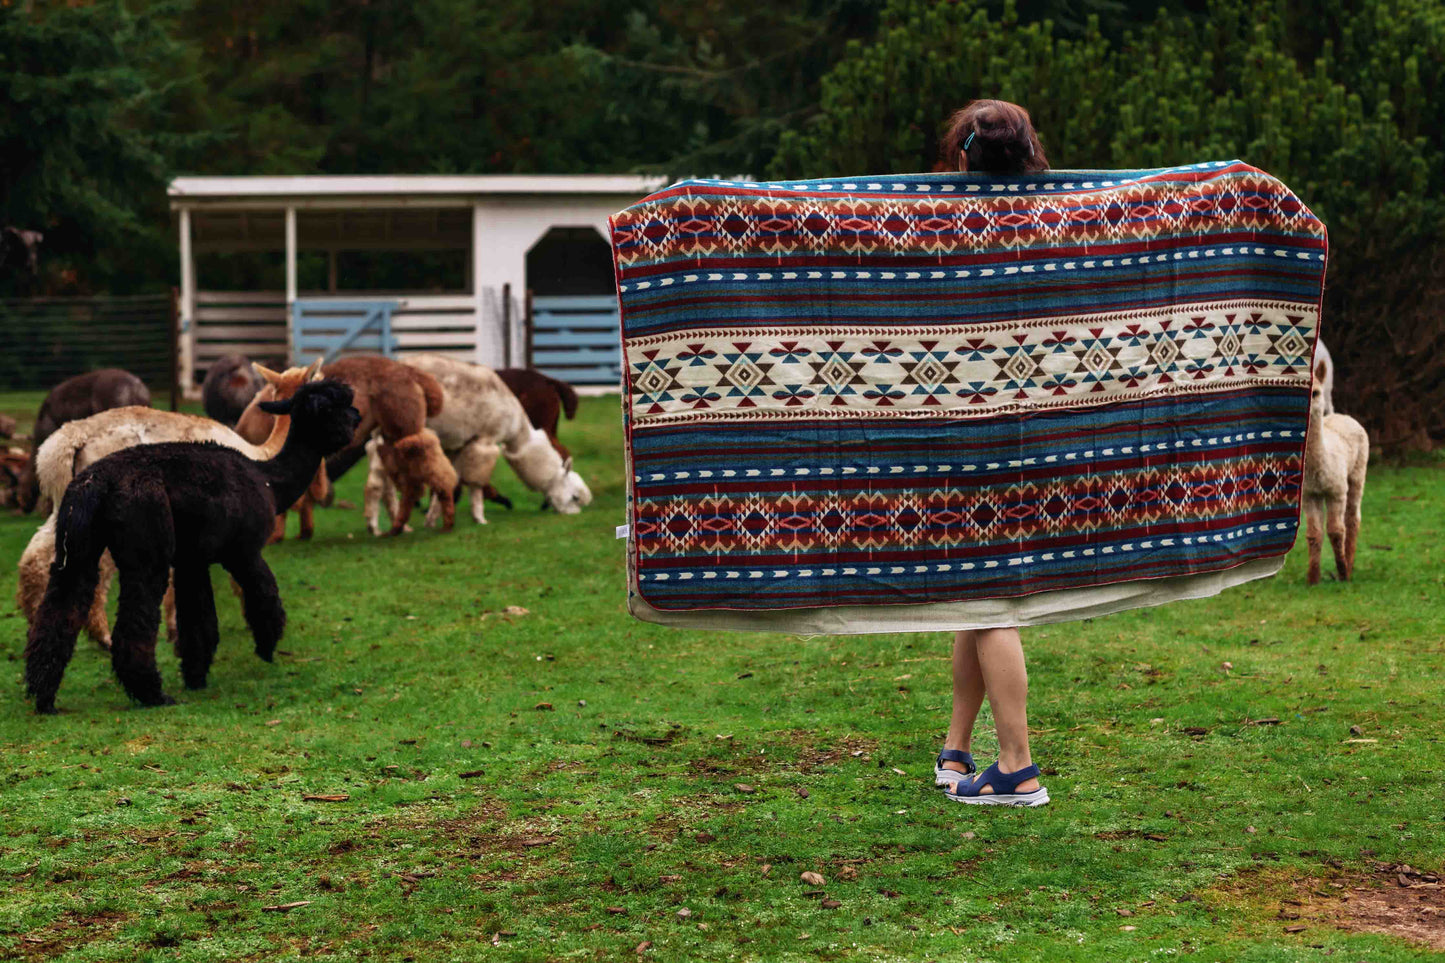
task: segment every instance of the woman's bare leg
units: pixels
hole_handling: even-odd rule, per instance
[[[1020,635],[1017,628],[997,628],[977,631],[975,642],[978,662],[994,719],[999,745],[998,765],[1004,773],[1013,773],[1032,764],[1029,744],[1027,720],[1027,673]],[[1019,784],[1015,792],[1028,793],[1040,787],[1037,780],[1032,778]],[[992,787],[984,787],[980,793],[992,793]]]
[[[984,681],[979,664],[977,645],[977,631],[961,631],[955,633],[952,658],[952,712],[949,729],[943,748],[971,752],[971,742],[974,726],[985,695]],[[944,768],[963,773],[965,769],[962,763],[944,762]]]

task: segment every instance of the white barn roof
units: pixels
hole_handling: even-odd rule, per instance
[[[380,200],[388,206],[414,204],[431,207],[449,201],[455,205],[496,195],[575,196],[618,195],[629,203],[668,184],[667,178],[652,175],[608,174],[549,175],[525,174],[521,175],[388,175],[366,176],[199,176],[175,178],[167,188],[172,209],[197,206],[259,206],[295,207],[352,205],[371,206]]]

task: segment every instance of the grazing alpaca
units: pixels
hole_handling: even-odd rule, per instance
[[[110,409],[129,406],[150,406],[150,394],[144,383],[137,377],[123,370],[110,368],[94,371],[65,380],[51,390],[40,406],[32,432],[32,453],[31,468],[22,471],[19,486],[19,505],[27,513],[38,507],[48,513],[54,506],[41,503],[42,497],[36,474],[37,454],[47,438],[65,424]]]
[[[254,397],[266,382],[253,368],[252,363],[242,354],[228,354],[219,358],[210,366],[202,387],[203,406],[207,416],[229,427],[234,427]]]
[[[443,397],[441,386],[430,375],[389,359],[378,356],[358,355],[339,359],[322,368],[323,375],[350,385],[355,393],[355,405],[363,417],[352,443],[363,447],[375,430],[386,443],[397,446],[412,436],[419,435],[427,425],[427,419],[442,411]],[[442,491],[445,475],[434,473],[442,460],[414,449],[412,454],[398,463],[404,470],[418,472],[410,489],[418,493],[427,488],[437,492],[438,511],[444,516],[452,509],[452,490]],[[402,501],[389,534],[402,534],[416,502]],[[402,447],[416,449],[435,445],[435,441],[421,435]]]
[[[282,400],[291,397],[302,384],[322,378],[319,359],[304,368],[294,367],[278,373],[254,362],[251,367],[264,383],[261,389],[254,394],[237,420],[235,427],[236,433],[252,445],[258,445],[273,434],[278,420],[261,408],[263,402]],[[314,533],[314,503],[328,501],[331,489],[324,463],[318,466],[316,475],[304,495],[295,505],[285,506],[276,518],[271,542],[284,541],[286,513],[293,508],[297,511],[299,520],[298,537],[303,540],[311,538]]]
[[[438,437],[431,429],[423,429],[419,435],[406,438],[393,445],[375,434],[365,447],[370,459],[370,468],[364,491],[364,501],[369,507],[366,517],[370,534],[379,535],[379,513],[373,509],[382,496],[386,497],[389,512],[394,520],[398,513],[396,487],[402,487],[402,498],[414,503],[420,498],[420,491],[407,491],[405,486],[418,484],[416,479],[423,477],[433,479],[434,504],[441,506],[443,531],[451,531],[454,521],[454,502],[449,499],[443,501],[441,494],[451,495],[459,484],[458,474],[441,448]],[[425,465],[409,465],[411,460],[426,461]]]
[[[1355,419],[1343,414],[1326,414],[1324,409],[1323,382],[1327,370],[1323,362],[1317,362],[1311,396],[1310,421],[1305,456],[1304,492],[1309,558],[1308,584],[1319,583],[1323,527],[1330,539],[1339,578],[1348,581],[1352,576],[1361,518],[1361,504],[1369,454],[1368,434]]]
[[[296,501],[315,475],[317,462],[349,441],[359,420],[347,386],[325,381],[302,386],[291,400],[266,403],[273,414],[291,416],[286,441],[274,458],[260,462],[218,444],[170,443],[129,448],[107,457],[79,473],[66,491],[57,513],[58,549],[49,584],[26,643],[26,683],[39,713],[55,713],[55,696],[95,589],[101,553],[109,549],[119,571],[122,593],[112,647],[112,667],[129,696],[144,705],[169,705],[154,658],[159,608],[170,570],[174,567],[182,676],[188,689],[204,687],[219,638],[208,566],[219,562],[240,585],[257,655],[270,662],[286,620],[274,577],[261,556],[278,507]]]
[[[265,460],[281,449],[289,422],[285,419],[272,419],[272,431],[259,446],[251,444],[231,430],[207,418],[138,407],[112,409],[63,425],[39,450],[35,458],[36,472],[42,495],[56,506],[76,473],[108,455],[132,446],[170,442],[192,442],[211,441],[240,451],[252,459]],[[32,537],[20,559],[18,601],[31,626],[44,594],[55,549],[55,517],[53,513]],[[101,559],[101,574],[86,631],[103,649],[110,647],[110,630],[105,611],[109,585],[114,571],[109,555]],[[291,397],[304,379],[292,378],[283,389],[283,397]],[[171,637],[175,638],[173,614],[168,604],[167,624]],[[298,368],[287,374],[304,372]]]
[[[463,485],[472,488],[472,516],[478,523],[485,524],[481,489],[487,484],[498,457],[503,455],[527,487],[545,494],[550,504],[561,513],[574,514],[591,501],[591,494],[582,478],[572,468],[571,458],[563,460],[550,443],[545,432],[531,425],[518,400],[490,368],[453,360],[440,355],[420,354],[408,357],[404,363],[435,376],[447,399],[439,415],[429,417],[426,425],[436,432]],[[385,472],[373,463],[373,471],[381,476],[378,483],[368,488],[379,493],[386,487]],[[373,500],[364,507],[368,520],[375,518],[379,507]],[[444,510],[434,502],[428,521]]]
[[[532,369],[513,368],[509,369],[496,369],[495,373],[517,397],[533,426],[545,431],[552,446],[564,460],[571,458],[571,452],[559,440],[557,430],[561,413],[570,420],[575,418],[578,404],[577,394],[571,385]],[[513,503],[489,484],[482,489],[485,500],[495,502],[510,510]],[[543,508],[548,505],[544,499]]]

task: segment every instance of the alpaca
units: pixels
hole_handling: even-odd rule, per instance
[[[258,393],[266,382],[254,369],[249,359],[239,354],[228,354],[219,358],[210,366],[202,387],[203,404],[207,416],[229,427],[234,427],[254,396]]]
[[[558,439],[557,430],[561,413],[570,420],[575,418],[579,398],[571,385],[532,369],[513,368],[494,371],[519,400],[532,425],[545,431],[552,446],[564,460],[571,458],[570,450]],[[484,500],[497,503],[510,510],[512,502],[489,483],[482,490]],[[544,498],[543,509],[549,503]]]
[[[210,441],[238,450],[254,459],[270,459],[281,447],[290,421],[274,418],[271,434],[259,445],[252,445],[232,431],[207,418],[139,407],[113,409],[63,425],[41,448],[34,459],[42,495],[55,506],[78,471],[108,455],[128,447],[165,442]],[[32,537],[20,559],[18,600],[28,622],[32,624],[46,588],[50,566],[55,552],[55,517],[53,513]],[[110,646],[110,630],[105,611],[109,585],[114,572],[109,555],[102,556],[100,576],[86,631],[103,650]],[[304,379],[293,377],[281,389],[289,398]],[[173,609],[167,604],[167,625],[171,638],[175,637]],[[301,373],[304,369],[294,369],[286,374]],[[317,365],[308,370],[314,375]]]
[[[1309,557],[1308,585],[1320,582],[1320,560],[1322,544],[1322,526],[1330,539],[1339,578],[1348,581],[1353,575],[1355,554],[1361,520],[1361,504],[1369,454],[1368,435],[1361,425],[1347,414],[1325,414],[1323,382],[1328,369],[1321,360],[1314,369],[1315,381],[1311,394],[1310,420],[1305,454],[1304,495]]]
[[[352,444],[363,447],[374,431],[379,432],[386,443],[397,446],[410,436],[419,435],[427,425],[427,419],[442,411],[443,397],[441,386],[428,374],[381,356],[357,355],[339,359],[321,369],[324,375],[352,386],[355,396],[355,404],[362,417]],[[439,516],[444,518],[451,509],[452,491],[444,488],[445,475],[427,473],[440,468],[440,459],[431,454],[414,451],[398,463],[403,470],[418,472],[408,490],[419,493],[427,487],[436,492]],[[402,534],[415,502],[402,501],[389,534]],[[435,441],[422,436],[401,448],[435,446]],[[244,415],[238,429],[248,424]]]
[[[305,368],[294,367],[278,373],[253,362],[251,366],[264,384],[252,397],[236,421],[235,432],[252,445],[260,445],[273,434],[278,420],[261,408],[264,402],[282,400],[291,397],[302,384],[322,378],[319,358]],[[271,542],[284,541],[286,514],[293,508],[297,511],[299,520],[298,537],[303,540],[310,539],[314,533],[314,503],[329,501],[331,488],[324,464],[318,465],[317,473],[304,496],[293,505],[284,507],[275,520]]]
[[[447,400],[439,414],[428,418],[427,425],[436,432],[463,485],[472,488],[471,516],[480,524],[486,523],[481,495],[499,456],[504,456],[528,488],[544,493],[553,507],[563,514],[575,513],[591,501],[591,492],[572,466],[571,458],[564,460],[551,445],[544,430],[532,427],[519,401],[490,368],[431,354],[418,354],[407,357],[404,364],[432,374],[440,384]],[[379,508],[373,495],[364,508],[370,525]],[[434,502],[427,521],[434,522],[445,510]],[[383,476],[378,492],[386,490]]]
[[[164,692],[154,656],[160,602],[170,570],[174,567],[182,677],[188,689],[204,688],[219,638],[209,572],[211,563],[220,563],[240,586],[257,656],[270,662],[286,621],[275,579],[261,556],[278,507],[293,503],[310,484],[319,461],[348,442],[360,419],[347,386],[331,381],[304,384],[290,400],[265,403],[272,414],[291,416],[285,443],[274,458],[260,462],[218,444],[170,443],[129,448],[104,458],[78,474],[66,491],[56,515],[59,546],[48,586],[26,645],[26,684],[39,713],[54,713],[56,693],[95,589],[101,553],[109,549],[119,572],[123,591],[112,646],[112,667],[129,696],[146,706],[171,704],[175,701]]]
[[[440,489],[433,487],[434,505],[441,505],[443,531],[451,531],[454,521],[454,502],[440,499],[441,492],[451,493],[459,486],[458,474],[441,448],[438,437],[430,428],[424,428],[418,435],[402,439],[394,445],[383,440],[380,435],[374,435],[365,448],[370,458],[370,466],[364,492],[365,505],[374,506],[383,495],[387,498],[389,512],[394,520],[398,513],[396,486],[401,485],[404,497],[414,503],[421,497],[418,491],[405,492],[406,485],[416,485],[419,477],[431,478]],[[366,516],[369,532],[374,535],[380,534],[378,513],[371,509]],[[405,464],[408,459],[425,460],[428,464],[416,467]],[[421,443],[413,442],[419,436]]]
[[[151,401],[148,389],[140,379],[124,370],[111,368],[95,371],[69,378],[53,388],[41,404],[31,433],[33,454],[30,469],[22,471],[19,487],[19,505],[27,513],[37,508],[49,514],[54,505],[42,504],[42,496],[36,475],[36,455],[47,438],[65,424],[110,409],[129,406],[149,407]]]

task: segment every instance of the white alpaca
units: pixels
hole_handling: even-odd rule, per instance
[[[289,418],[278,418],[271,435],[261,445],[253,445],[223,425],[208,418],[136,406],[112,409],[67,423],[50,436],[35,455],[36,473],[42,497],[57,507],[75,474],[109,454],[134,446],[167,442],[214,442],[239,451],[256,460],[268,459],[282,448],[289,425]],[[20,559],[17,599],[28,622],[32,622],[49,580],[49,569],[55,553],[55,515],[53,511],[32,537]],[[114,567],[108,553],[102,556],[100,581],[85,631],[102,647],[109,647],[110,635],[105,606]],[[167,629],[174,638],[174,610],[167,594]],[[257,370],[270,380],[282,377],[258,366]]]
[[[593,499],[585,482],[572,468],[572,459],[563,460],[552,446],[545,432],[532,427],[519,401],[490,368],[430,354],[418,354],[400,360],[434,376],[442,386],[445,400],[441,412],[427,421],[427,427],[436,432],[462,483],[471,490],[471,515],[477,523],[486,524],[482,489],[489,481],[498,457],[504,457],[528,488],[544,493],[552,507],[564,515],[578,512]],[[377,531],[381,498],[387,498],[389,508],[395,493],[386,470],[373,450],[363,506],[370,530]],[[434,500],[426,522],[434,525],[438,502]]]
[[[1315,382],[1312,388],[1309,431],[1305,453],[1304,496],[1309,556],[1308,584],[1319,583],[1322,530],[1329,535],[1340,580],[1349,580],[1352,576],[1361,518],[1361,504],[1369,454],[1368,434],[1354,418],[1341,414],[1326,414],[1323,382],[1328,369],[1323,361],[1317,361],[1314,371]]]

